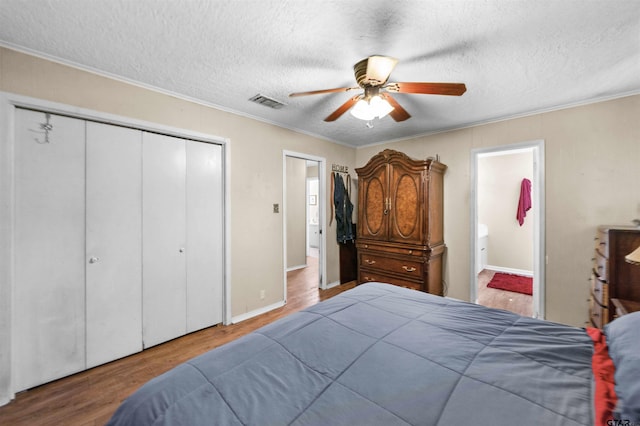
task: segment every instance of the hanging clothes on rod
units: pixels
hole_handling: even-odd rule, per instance
[[[337,231],[337,239],[338,243],[344,243],[355,239],[352,224],[353,205],[350,199],[351,188],[351,180],[350,175],[346,175],[346,184],[339,172],[332,172],[332,197],[333,199],[331,224],[334,215],[335,215]]]

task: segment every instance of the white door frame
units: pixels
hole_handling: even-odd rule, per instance
[[[322,157],[287,150],[283,150],[283,197],[282,214],[283,224],[283,287],[284,301],[286,304],[287,298],[287,269],[286,265],[287,253],[287,226],[287,207],[286,203],[287,195],[286,187],[287,177],[286,163],[287,157],[291,157],[305,160],[316,161],[319,163],[318,172],[318,198],[319,220],[319,270],[320,274],[319,281],[319,289],[326,289],[326,236],[324,231],[326,227],[325,201],[326,199],[326,159]]]
[[[9,402],[15,395],[12,382],[12,341],[18,338],[13,332],[13,297],[14,277],[13,266],[14,244],[13,216],[14,204],[14,152],[15,134],[14,125],[16,108],[26,108],[88,120],[138,129],[173,136],[221,145],[223,150],[224,184],[224,257],[223,324],[231,324],[231,259],[230,250],[231,246],[230,223],[230,140],[226,138],[126,117],[15,94],[6,92],[0,92],[0,231],[0,296],[0,406]]]
[[[486,148],[472,149],[470,157],[470,184],[471,188],[470,217],[470,300],[477,304],[477,287],[476,258],[478,238],[478,213],[477,209],[478,197],[477,191],[478,169],[478,159],[481,154],[504,152],[526,149],[531,149],[533,154],[533,161],[532,204],[537,207],[539,213],[534,216],[533,233],[534,254],[533,265],[533,317],[545,319],[545,268],[546,264],[545,237],[545,187],[544,140],[534,140],[525,142]]]

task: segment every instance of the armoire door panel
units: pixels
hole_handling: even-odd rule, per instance
[[[85,168],[84,121],[51,114],[49,124],[53,127],[45,134],[40,125],[46,123],[45,113],[17,108],[15,122],[15,187],[13,341],[14,390],[19,391],[83,370],[85,366],[84,342],[85,338],[85,272],[84,268],[85,248]]]
[[[142,147],[142,131],[87,121],[86,159],[87,163],[86,178],[86,310],[87,314],[86,339],[87,369],[142,350],[142,235],[142,179],[141,175]]]
[[[361,205],[364,206],[360,211],[361,237],[386,238],[387,232],[388,215],[389,211],[387,168],[383,165],[374,171],[369,179],[365,181],[361,192],[360,190]]]
[[[424,209],[423,202],[421,198],[422,187],[421,182],[422,173],[414,171],[412,172],[407,170],[399,164],[393,164],[391,168],[390,189],[391,199],[389,239],[391,241],[419,244],[423,242],[422,218],[424,215]]]
[[[143,134],[143,199],[142,204],[143,216],[142,249],[143,279],[143,347],[149,347],[185,334],[186,329],[186,233],[185,170],[186,166],[185,141],[177,138],[147,132]]]
[[[187,271],[187,333],[222,322],[223,290],[223,245],[224,241],[223,218],[223,202],[222,149],[220,145],[191,141],[186,141],[186,191],[187,215],[186,220],[187,244],[186,249]]]
[[[393,223],[395,224],[394,235],[404,239],[410,238],[416,232],[419,225],[419,210],[418,205],[419,192],[414,177],[406,174],[400,177],[396,183],[394,191],[390,192],[394,194],[394,198],[392,201],[392,211]]]

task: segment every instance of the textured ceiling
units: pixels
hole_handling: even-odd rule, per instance
[[[238,0],[234,1],[162,0],[0,0],[0,45],[22,50],[196,100],[203,103],[333,141],[355,146],[395,140],[608,98],[640,93],[640,0],[572,0],[396,1],[358,0],[350,1]],[[399,124],[388,117],[375,121],[372,129],[348,113],[330,124],[322,120],[351,96],[353,92],[289,98],[291,92],[354,86],[353,64],[375,53],[399,59],[389,81],[464,82],[468,91],[461,97],[407,94],[394,95],[397,100],[413,117]],[[258,93],[285,103],[285,107],[275,110],[247,101]]]

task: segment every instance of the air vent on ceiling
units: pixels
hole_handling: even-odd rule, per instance
[[[256,103],[266,106],[273,109],[279,109],[285,106],[285,104],[276,100],[261,94],[258,94],[249,99],[249,100]]]

